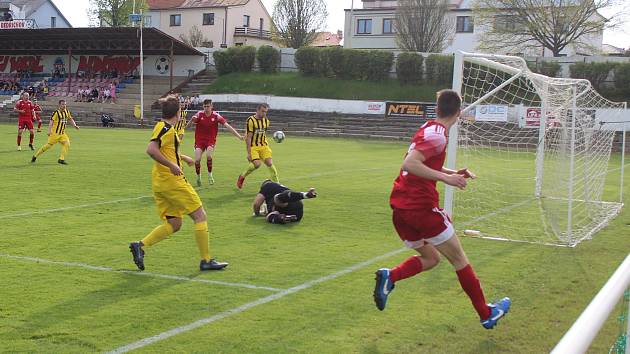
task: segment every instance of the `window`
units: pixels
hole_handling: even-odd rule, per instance
[[[357,34],[371,34],[372,32],[372,20],[370,19],[360,19],[358,20],[357,21]]]
[[[474,30],[473,18],[470,16],[457,16],[456,28],[456,32],[459,33],[472,33]]]
[[[151,16],[144,16],[143,19],[143,26],[146,27],[151,27],[152,23],[151,18]]]
[[[391,34],[395,33],[394,24],[394,20],[392,19],[383,19],[383,34]]]
[[[251,16],[245,15],[243,17],[243,27],[249,27],[250,23],[250,17]]]
[[[501,16],[496,16],[494,26],[494,30],[509,32],[513,32],[517,30],[522,26],[521,21],[519,21],[517,16],[513,15],[499,15]]]
[[[204,13],[203,16],[203,25],[214,25],[214,13]]]
[[[52,28],[56,28],[56,17],[51,17],[50,26]]]
[[[170,15],[170,25],[171,27],[176,26],[181,26],[181,14],[176,14],[174,15]]]

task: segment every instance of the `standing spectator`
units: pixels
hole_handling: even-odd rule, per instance
[[[116,87],[115,83],[111,82],[113,83],[110,84],[109,93],[111,100],[112,103],[116,103]]]

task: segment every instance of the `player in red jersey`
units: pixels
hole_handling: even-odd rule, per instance
[[[197,186],[201,186],[201,179],[200,174],[201,166],[200,164],[203,152],[205,151],[207,159],[208,179],[210,185],[214,184],[214,179],[212,174],[213,164],[213,153],[215,148],[218,131],[220,123],[227,128],[230,132],[240,140],[244,139],[221,115],[213,111],[213,107],[212,100],[206,99],[203,103],[204,110],[199,112],[193,116],[186,127],[192,123],[196,123],[195,134],[195,165],[197,177]]]
[[[393,222],[395,229],[406,246],[417,251],[420,255],[411,257],[392,269],[384,268],[377,270],[374,297],[377,309],[384,310],[388,296],[397,282],[433,268],[439,263],[441,253],[453,265],[461,286],[469,297],[477,313],[484,328],[491,329],[509,310],[512,301],[506,297],[493,304],[486,304],[485,297],[479,281],[466,256],[449,217],[443,209],[439,208],[439,196],[436,186],[437,180],[462,190],[467,186],[467,178],[475,178],[474,174],[467,169],[453,170],[443,167],[446,155],[447,138],[448,130],[456,124],[461,112],[461,98],[457,92],[450,90],[442,90],[437,94],[437,119],[427,122],[415,133],[390,197],[390,204],[393,210]]]
[[[34,113],[34,117],[33,122],[36,121],[38,122],[37,131],[37,132],[41,132],[41,127],[42,123],[41,116],[42,110],[39,104],[38,103],[36,97],[33,101],[34,107],[33,111]]]
[[[30,133],[29,144],[30,149],[34,150],[33,144],[34,134],[33,125],[34,105],[29,99],[29,95],[27,92],[23,92],[19,101],[15,105],[14,111],[18,113],[18,132],[17,141],[18,151],[21,151],[21,147],[22,133],[24,130],[28,129]]]

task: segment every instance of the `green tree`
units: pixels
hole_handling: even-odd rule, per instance
[[[123,27],[130,26],[129,15],[133,12],[134,0],[90,0],[89,14],[93,22],[97,22],[97,26],[110,27]],[[145,12],[148,8],[146,0],[135,0],[135,9],[136,13]]]
[[[273,20],[275,25],[273,29],[276,40],[283,45],[296,49],[308,45],[313,42],[319,30],[325,25],[328,14],[324,0],[278,0],[274,7]]]

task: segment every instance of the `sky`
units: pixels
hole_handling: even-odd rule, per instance
[[[621,5],[612,6],[601,11],[604,16],[608,17],[617,13],[625,13],[621,19],[622,24],[618,29],[612,30],[607,29],[604,33],[604,44],[609,44],[623,48],[630,48],[630,1],[619,0]],[[89,5],[89,0],[52,0],[59,8],[74,27],[86,27],[89,23],[87,12]],[[332,32],[344,29],[344,9],[350,9],[353,0],[323,0],[326,2],[329,15],[326,30]],[[270,14],[272,14],[275,0],[262,0]],[[361,8],[361,0],[354,0],[355,8]]]

